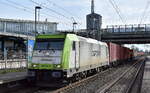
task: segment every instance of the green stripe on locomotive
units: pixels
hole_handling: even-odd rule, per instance
[[[64,34],[57,34],[55,35],[39,35],[35,38],[38,39],[54,39],[57,38],[55,39],[61,38],[59,39],[64,38],[67,36]]]
[[[69,64],[70,54],[72,50],[71,51],[72,47],[73,41],[79,41],[77,36],[73,34],[68,34],[65,40],[64,49],[63,50],[62,61],[62,65],[63,69],[69,69]]]
[[[38,39],[63,39],[63,38],[65,39],[64,43],[63,52],[61,58],[61,64],[56,64],[58,65],[54,64],[48,64],[34,63],[31,62],[30,66],[29,64],[29,69],[41,69],[54,70],[65,69],[69,69],[70,52],[72,51],[72,47],[73,41],[78,41],[78,37],[74,34],[66,34],[68,35],[62,34],[59,34],[55,35],[40,35],[35,38]],[[33,66],[36,65],[36,67]]]

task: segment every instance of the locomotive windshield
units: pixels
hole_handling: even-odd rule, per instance
[[[35,45],[33,54],[32,61],[34,63],[49,64],[61,64],[61,58],[63,50],[64,42],[64,40],[62,39],[37,39]]]
[[[35,45],[35,50],[63,50],[64,42],[63,40],[37,40],[37,41]]]

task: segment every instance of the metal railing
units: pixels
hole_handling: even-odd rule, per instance
[[[27,68],[27,53],[25,52],[12,50],[8,50],[10,51],[6,51],[8,52],[6,56],[5,56],[4,52],[0,51],[0,72],[1,70],[14,69],[19,69],[24,68],[22,69]]]
[[[108,33],[131,33],[135,32],[133,33],[144,32],[150,32],[150,24],[136,24],[132,25],[115,25],[107,26],[107,29],[106,27],[105,31],[102,32],[105,33],[105,32]]]
[[[14,69],[27,68],[27,59],[13,59],[9,60],[0,60],[0,70]]]

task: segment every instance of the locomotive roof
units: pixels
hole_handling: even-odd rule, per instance
[[[85,41],[89,43],[93,43],[102,45],[106,46],[108,45],[104,42],[98,41],[94,39],[90,38],[84,38],[86,37],[77,36],[79,37],[79,41]]]
[[[65,38],[67,36],[64,34],[43,34],[41,35],[36,36],[36,38],[39,38],[43,39],[46,38],[44,39],[49,38]]]
[[[75,34],[46,34],[44,35],[39,35],[35,38],[44,38],[42,39],[47,38],[66,38],[66,35],[70,40],[81,41],[82,41],[90,43],[94,43],[107,46],[107,44],[103,42],[95,40],[96,39],[89,38],[78,36]]]

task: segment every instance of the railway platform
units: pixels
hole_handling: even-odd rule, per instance
[[[0,75],[0,84],[2,84],[14,81],[25,79],[27,76],[27,72],[11,72],[13,73],[1,74]]]
[[[150,93],[150,56],[146,57],[148,58],[145,64],[145,67],[144,72],[142,85],[141,89],[141,93]]]

